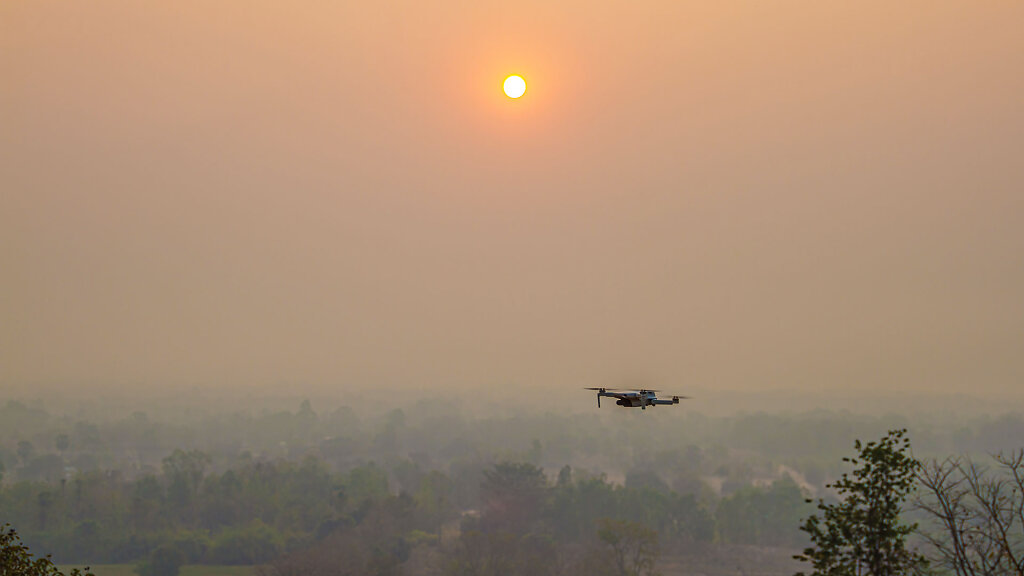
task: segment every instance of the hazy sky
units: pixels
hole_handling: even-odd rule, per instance
[[[1024,388],[1024,7],[1020,1],[749,2],[431,2],[243,1],[107,2],[0,0],[0,385],[268,384],[457,386],[482,391],[503,384],[567,388],[637,376],[672,387],[929,390],[1010,393]],[[528,92],[516,102],[501,94],[502,79],[515,72],[527,78]]]

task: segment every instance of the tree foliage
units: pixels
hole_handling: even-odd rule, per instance
[[[5,524],[0,531],[0,576],[65,576],[51,560],[49,556],[36,558],[21,541],[17,533],[9,524]],[[76,568],[69,571],[68,576],[94,576],[87,567],[84,572]]]
[[[528,530],[531,524],[536,521],[544,505],[548,491],[546,478],[542,469],[530,463],[501,462],[484,472],[484,480],[481,485],[482,524],[489,529],[523,532]]]
[[[829,486],[838,493],[839,502],[828,504],[819,499],[818,508],[822,516],[810,515],[801,527],[809,536],[813,545],[794,558],[811,563],[814,576],[891,576],[910,573],[926,565],[924,558],[907,547],[906,541],[917,525],[902,523],[900,519],[903,504],[915,485],[915,476],[921,464],[910,454],[910,443],[905,430],[892,430],[880,440],[862,445],[859,440],[855,442],[858,457],[842,459],[856,467],[851,474],[843,474],[839,480]]]
[[[808,502],[804,493],[788,474],[767,487],[746,487],[721,500],[716,511],[718,536],[722,542],[766,546],[790,546],[802,541],[798,525],[800,518],[809,512],[812,507]]]

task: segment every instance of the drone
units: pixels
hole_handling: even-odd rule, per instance
[[[616,405],[624,407],[639,407],[645,410],[647,406],[668,405],[678,404],[681,399],[689,399],[685,396],[672,396],[671,399],[659,399],[656,394],[660,390],[646,389],[617,389],[588,387],[583,389],[597,391],[597,398],[598,408],[601,407],[601,396],[616,398]]]

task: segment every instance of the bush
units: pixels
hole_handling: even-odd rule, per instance
[[[155,549],[144,562],[135,567],[135,572],[140,576],[178,576],[181,567],[185,562],[185,556],[180,549],[172,545],[164,545]]]

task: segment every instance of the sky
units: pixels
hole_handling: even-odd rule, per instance
[[[544,2],[126,1],[0,1],[0,386],[83,389],[104,384],[140,390],[164,386],[318,386],[350,391],[380,387],[480,392],[507,386],[539,391],[628,382],[654,383],[670,389],[791,390],[843,394],[882,390],[1016,395],[1024,386],[1024,3],[1013,1]],[[503,96],[501,82],[511,73],[525,77],[528,89],[519,101]]]

